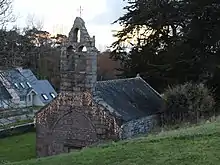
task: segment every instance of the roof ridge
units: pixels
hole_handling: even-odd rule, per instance
[[[127,80],[132,80],[139,79],[139,77],[131,77],[133,78],[129,78],[115,79],[107,80],[101,81],[97,81],[97,83],[101,83],[110,82],[115,82]]]
[[[151,85],[140,76],[136,76],[136,77],[129,78],[117,79],[109,80],[101,81],[97,81],[97,83],[105,83],[118,82],[128,80],[140,80],[149,87],[152,91],[153,92],[159,97],[161,98],[162,97],[160,93],[155,90]]]
[[[136,77],[138,78],[144,82],[155,94],[161,98],[162,98],[161,94],[154,89],[149,83],[142,78],[140,77]]]

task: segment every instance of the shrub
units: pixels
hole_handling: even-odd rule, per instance
[[[215,110],[215,101],[211,90],[210,90],[203,84],[202,83],[198,84],[189,83],[185,83],[185,84],[172,87],[173,88],[170,87],[166,90],[163,96],[166,101],[166,110],[163,117],[166,122],[172,124],[177,122],[188,121],[192,122],[193,121],[197,122],[201,117],[206,117],[214,114]]]

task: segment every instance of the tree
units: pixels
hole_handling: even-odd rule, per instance
[[[12,6],[13,0],[0,0],[0,26],[3,27],[4,27],[8,24],[6,23],[13,22],[16,20],[16,19],[12,12],[13,10],[12,11]]]
[[[27,28],[31,29],[35,29],[42,30],[44,26],[43,21],[42,19],[38,19],[35,15],[36,14],[28,14],[28,15],[26,19]]]
[[[0,30],[0,39],[1,37],[0,46],[0,63],[1,69],[13,68],[14,67],[23,66],[25,65],[28,54],[33,50],[34,46],[30,41],[30,39],[20,34],[20,30],[18,28],[14,28],[8,31],[4,30],[5,29]]]
[[[35,29],[26,29],[22,32],[18,28],[14,28],[8,31],[3,29],[0,32],[1,39],[0,44],[0,67],[1,65],[0,74],[0,93],[4,92],[5,89],[9,89],[11,92],[14,87],[14,84],[7,83],[7,81],[2,75],[6,73],[5,70],[10,70],[16,67],[22,67],[31,69],[39,78],[46,78],[51,81],[54,86],[57,81],[53,79],[59,76],[59,59],[57,61],[57,57],[59,58],[60,52],[58,48],[53,48],[51,45],[51,40],[50,35],[48,32]],[[8,119],[6,113],[16,113],[20,111],[22,107],[16,106],[19,104],[15,104],[16,100],[15,99],[11,100],[8,98],[5,99],[3,94],[0,97],[0,108],[3,104],[9,109],[2,109],[0,114],[0,118]],[[3,128],[2,124],[8,124],[9,121],[5,123],[1,123],[1,119],[0,122],[0,127]],[[16,97],[16,92],[9,93]],[[11,79],[16,79],[9,75],[8,77]]]
[[[120,59],[122,62],[124,76],[129,77],[134,76],[139,73],[154,87],[161,92],[167,85],[176,84],[180,84],[189,81],[203,81],[211,79],[219,62],[219,41],[220,37],[218,29],[220,28],[220,20],[217,18],[220,13],[220,2],[216,0],[186,0],[133,0],[129,0],[127,5],[124,9],[128,12],[114,22],[119,24],[124,28],[115,35],[118,39],[112,45],[116,54],[113,58]],[[122,47],[126,43],[131,49],[130,53],[126,53]]]
[[[118,78],[116,76],[121,72],[119,72],[115,69],[120,68],[120,63],[119,61],[115,61],[111,59],[110,60],[110,56],[111,52],[105,51],[101,53],[97,58],[97,78],[98,82],[99,80],[101,81],[114,79]]]

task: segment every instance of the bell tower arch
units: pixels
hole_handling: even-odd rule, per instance
[[[74,24],[69,34],[68,38],[61,51],[61,65],[60,69],[61,75],[61,87],[60,85],[61,92],[69,92],[84,91],[93,90],[93,88],[96,82],[97,76],[97,59],[98,51],[96,47],[95,46],[95,38],[94,36],[91,38],[86,28],[85,23],[82,18],[78,17],[74,20]]]

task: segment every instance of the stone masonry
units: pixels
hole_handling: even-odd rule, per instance
[[[101,106],[97,106],[92,99],[92,93],[96,79],[97,65],[96,60],[98,52],[95,46],[95,38],[90,38],[86,29],[84,21],[80,18],[76,18],[72,30],[70,31],[68,40],[64,45],[62,49],[61,60],[61,92],[56,99],[37,113],[36,118],[36,127],[37,139],[36,143],[37,156],[40,157],[54,155],[71,151],[69,150],[79,149],[105,139],[118,139],[117,127],[117,119],[110,115],[108,111],[104,110],[105,108]],[[82,47],[86,47],[86,51],[82,51]],[[76,37],[80,37],[80,42],[77,42],[78,38]],[[80,31],[80,36],[76,33]]]
[[[80,149],[84,147],[88,146],[103,140],[112,139],[118,139],[117,126],[117,121],[106,111],[101,107],[97,107],[91,100],[91,96],[89,92],[83,92],[81,93],[61,93],[49,106],[45,107],[45,110],[38,113],[36,124],[37,136],[37,153],[38,157],[54,155],[59,154],[64,152],[68,152],[73,149]]]
[[[69,92],[84,91],[86,90],[91,91],[96,82],[97,72],[97,57],[98,51],[95,46],[95,37],[91,38],[90,37],[85,26],[85,23],[81,18],[77,17],[71,30],[67,41],[62,48],[61,55],[61,85],[60,87],[62,92],[66,92],[65,91]],[[84,47],[86,50],[85,52],[83,49]]]

